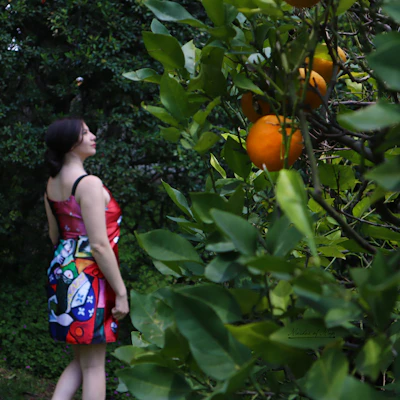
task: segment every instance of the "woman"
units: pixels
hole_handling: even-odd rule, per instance
[[[127,292],[119,270],[117,245],[120,229],[121,211],[116,201],[98,177],[86,173],[83,164],[85,159],[96,154],[96,137],[82,120],[67,118],[53,122],[48,129],[45,139],[47,147],[46,158],[50,171],[50,176],[45,195],[45,204],[49,227],[50,238],[55,248],[54,257],[48,270],[48,302],[50,329],[51,335],[55,340],[73,344],[74,359],[65,369],[58,382],[52,400],[70,400],[82,384],[83,400],[98,400],[105,399],[106,388],[105,379],[105,365],[106,343],[116,341],[118,332],[118,323],[129,311]]]

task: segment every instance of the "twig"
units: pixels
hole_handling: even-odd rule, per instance
[[[316,193],[310,190],[309,193],[313,198],[331,217],[335,219],[344,232],[348,237],[353,239],[362,247],[370,253],[375,254],[377,250],[367,241],[363,238],[344,221],[341,217],[338,211],[337,211],[328,204],[322,196],[321,193]]]
[[[346,212],[341,210],[340,212],[344,215],[348,217],[356,220],[360,222],[368,224],[374,226],[382,227],[392,229],[398,231],[400,231],[400,227],[395,226],[391,225],[382,224],[376,223],[359,218],[352,215]]]

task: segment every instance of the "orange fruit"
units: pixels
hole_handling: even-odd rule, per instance
[[[241,106],[243,113],[250,121],[254,123],[262,116],[270,113],[270,107],[267,102],[260,99],[255,99],[252,92],[248,91],[242,95],[241,102]]]
[[[302,8],[309,8],[313,6],[319,2],[321,0],[285,0],[286,2],[287,3],[295,7]]]
[[[320,106],[322,102],[322,99],[314,89],[318,90],[322,97],[326,94],[327,90],[327,86],[325,81],[322,76],[313,70],[311,70],[308,87],[304,102],[308,108],[314,109]],[[306,76],[306,71],[304,68],[300,68],[299,73],[301,80],[304,81]],[[302,97],[302,91],[301,88],[298,95]],[[314,88],[310,88],[311,85]],[[304,83],[301,84],[304,85]]]
[[[316,57],[314,57],[312,67],[313,70],[322,76],[327,84],[331,81],[333,73],[333,62],[331,59],[327,59]],[[338,46],[337,51],[339,57],[343,63],[346,62],[347,58],[345,52]],[[305,60],[305,62],[308,66],[309,59],[308,56]],[[326,46],[325,44],[320,46]]]
[[[289,127],[285,128],[288,139],[291,132],[291,120],[288,119],[284,120],[284,116],[267,115],[260,118],[251,128],[246,140],[246,147],[250,160],[260,169],[264,169],[263,164],[271,172],[278,171],[282,169],[284,165],[285,148],[282,133],[281,122],[285,121],[285,124]],[[291,166],[301,155],[303,147],[301,131],[297,128],[293,133],[290,139],[290,144],[288,156],[288,165]]]

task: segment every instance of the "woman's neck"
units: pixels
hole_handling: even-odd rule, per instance
[[[70,168],[79,168],[83,169],[84,168],[83,165],[84,160],[83,160],[77,155],[73,153],[68,153],[65,155],[63,167],[64,166]]]

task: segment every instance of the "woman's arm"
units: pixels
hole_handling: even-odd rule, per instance
[[[121,276],[116,257],[112,249],[108,239],[105,215],[105,206],[106,202],[104,194],[102,182],[98,177],[91,175],[82,180],[77,188],[76,199],[80,205],[83,219],[91,247],[92,253],[101,271],[116,294],[116,306],[117,310],[113,313],[115,318],[120,319],[128,313],[127,291]]]
[[[45,208],[48,221],[49,231],[49,235],[52,243],[55,247],[57,245],[59,238],[59,231],[58,227],[57,222],[47,199],[47,195],[45,192],[44,198]]]

